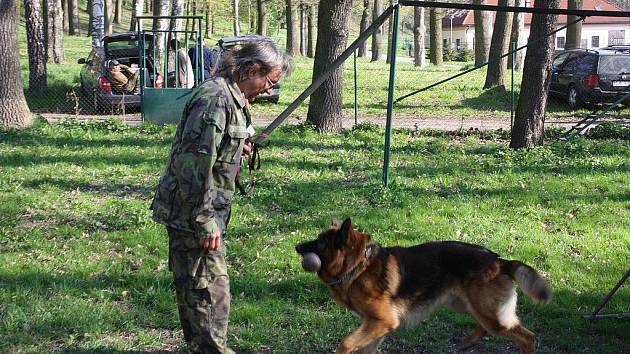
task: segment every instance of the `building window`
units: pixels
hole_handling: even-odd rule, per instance
[[[461,49],[461,40],[462,39],[458,38],[456,40],[456,49],[459,50]]]
[[[592,36],[591,41],[591,47],[599,48],[598,47],[600,46],[599,37],[600,36]]]
[[[557,42],[556,47],[559,48],[564,48],[565,46],[565,37],[557,37]]]
[[[624,44],[625,35],[625,31],[623,30],[609,30],[608,33],[609,41],[608,39],[608,44],[611,45],[617,45]]]
[[[448,39],[444,38],[443,41],[443,48],[447,48],[449,47],[448,44]]]

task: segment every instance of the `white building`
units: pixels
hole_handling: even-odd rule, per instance
[[[593,16],[585,19],[582,27],[581,48],[599,48],[614,44],[630,44],[630,18]],[[470,10],[459,10],[448,13],[442,22],[444,43],[446,48],[450,42],[453,49],[474,49],[474,12]],[[622,11],[622,9],[604,0],[583,0],[583,10],[616,11]],[[566,37],[566,28],[556,34],[556,49],[563,49]],[[524,20],[525,24],[523,42],[529,37],[532,14],[524,14]],[[558,17],[557,27],[567,24],[567,16],[562,15]],[[560,7],[567,8],[567,0],[562,0]],[[488,0],[487,4],[496,5],[498,0]],[[532,7],[533,1],[525,1],[527,7]],[[489,22],[492,26],[494,20]]]

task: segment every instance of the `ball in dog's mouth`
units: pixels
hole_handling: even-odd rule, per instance
[[[303,269],[308,272],[316,272],[320,270],[321,266],[321,261],[318,255],[314,253],[310,252],[303,254],[302,265]]]

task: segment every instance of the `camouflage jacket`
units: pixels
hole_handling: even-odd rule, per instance
[[[251,123],[244,96],[233,80],[219,77],[207,81],[194,90],[190,99],[186,105],[176,132],[165,174],[161,178],[151,206],[154,220],[176,229],[194,232],[199,237],[206,237],[219,228],[224,233],[235,188],[235,179],[240,166],[242,150],[247,134],[246,127]]]

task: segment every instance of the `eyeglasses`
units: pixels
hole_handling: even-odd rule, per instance
[[[275,82],[271,80],[268,76],[269,75],[265,75],[266,82],[268,86],[266,86],[270,88],[273,87],[276,83],[277,85],[277,81],[275,81]]]

